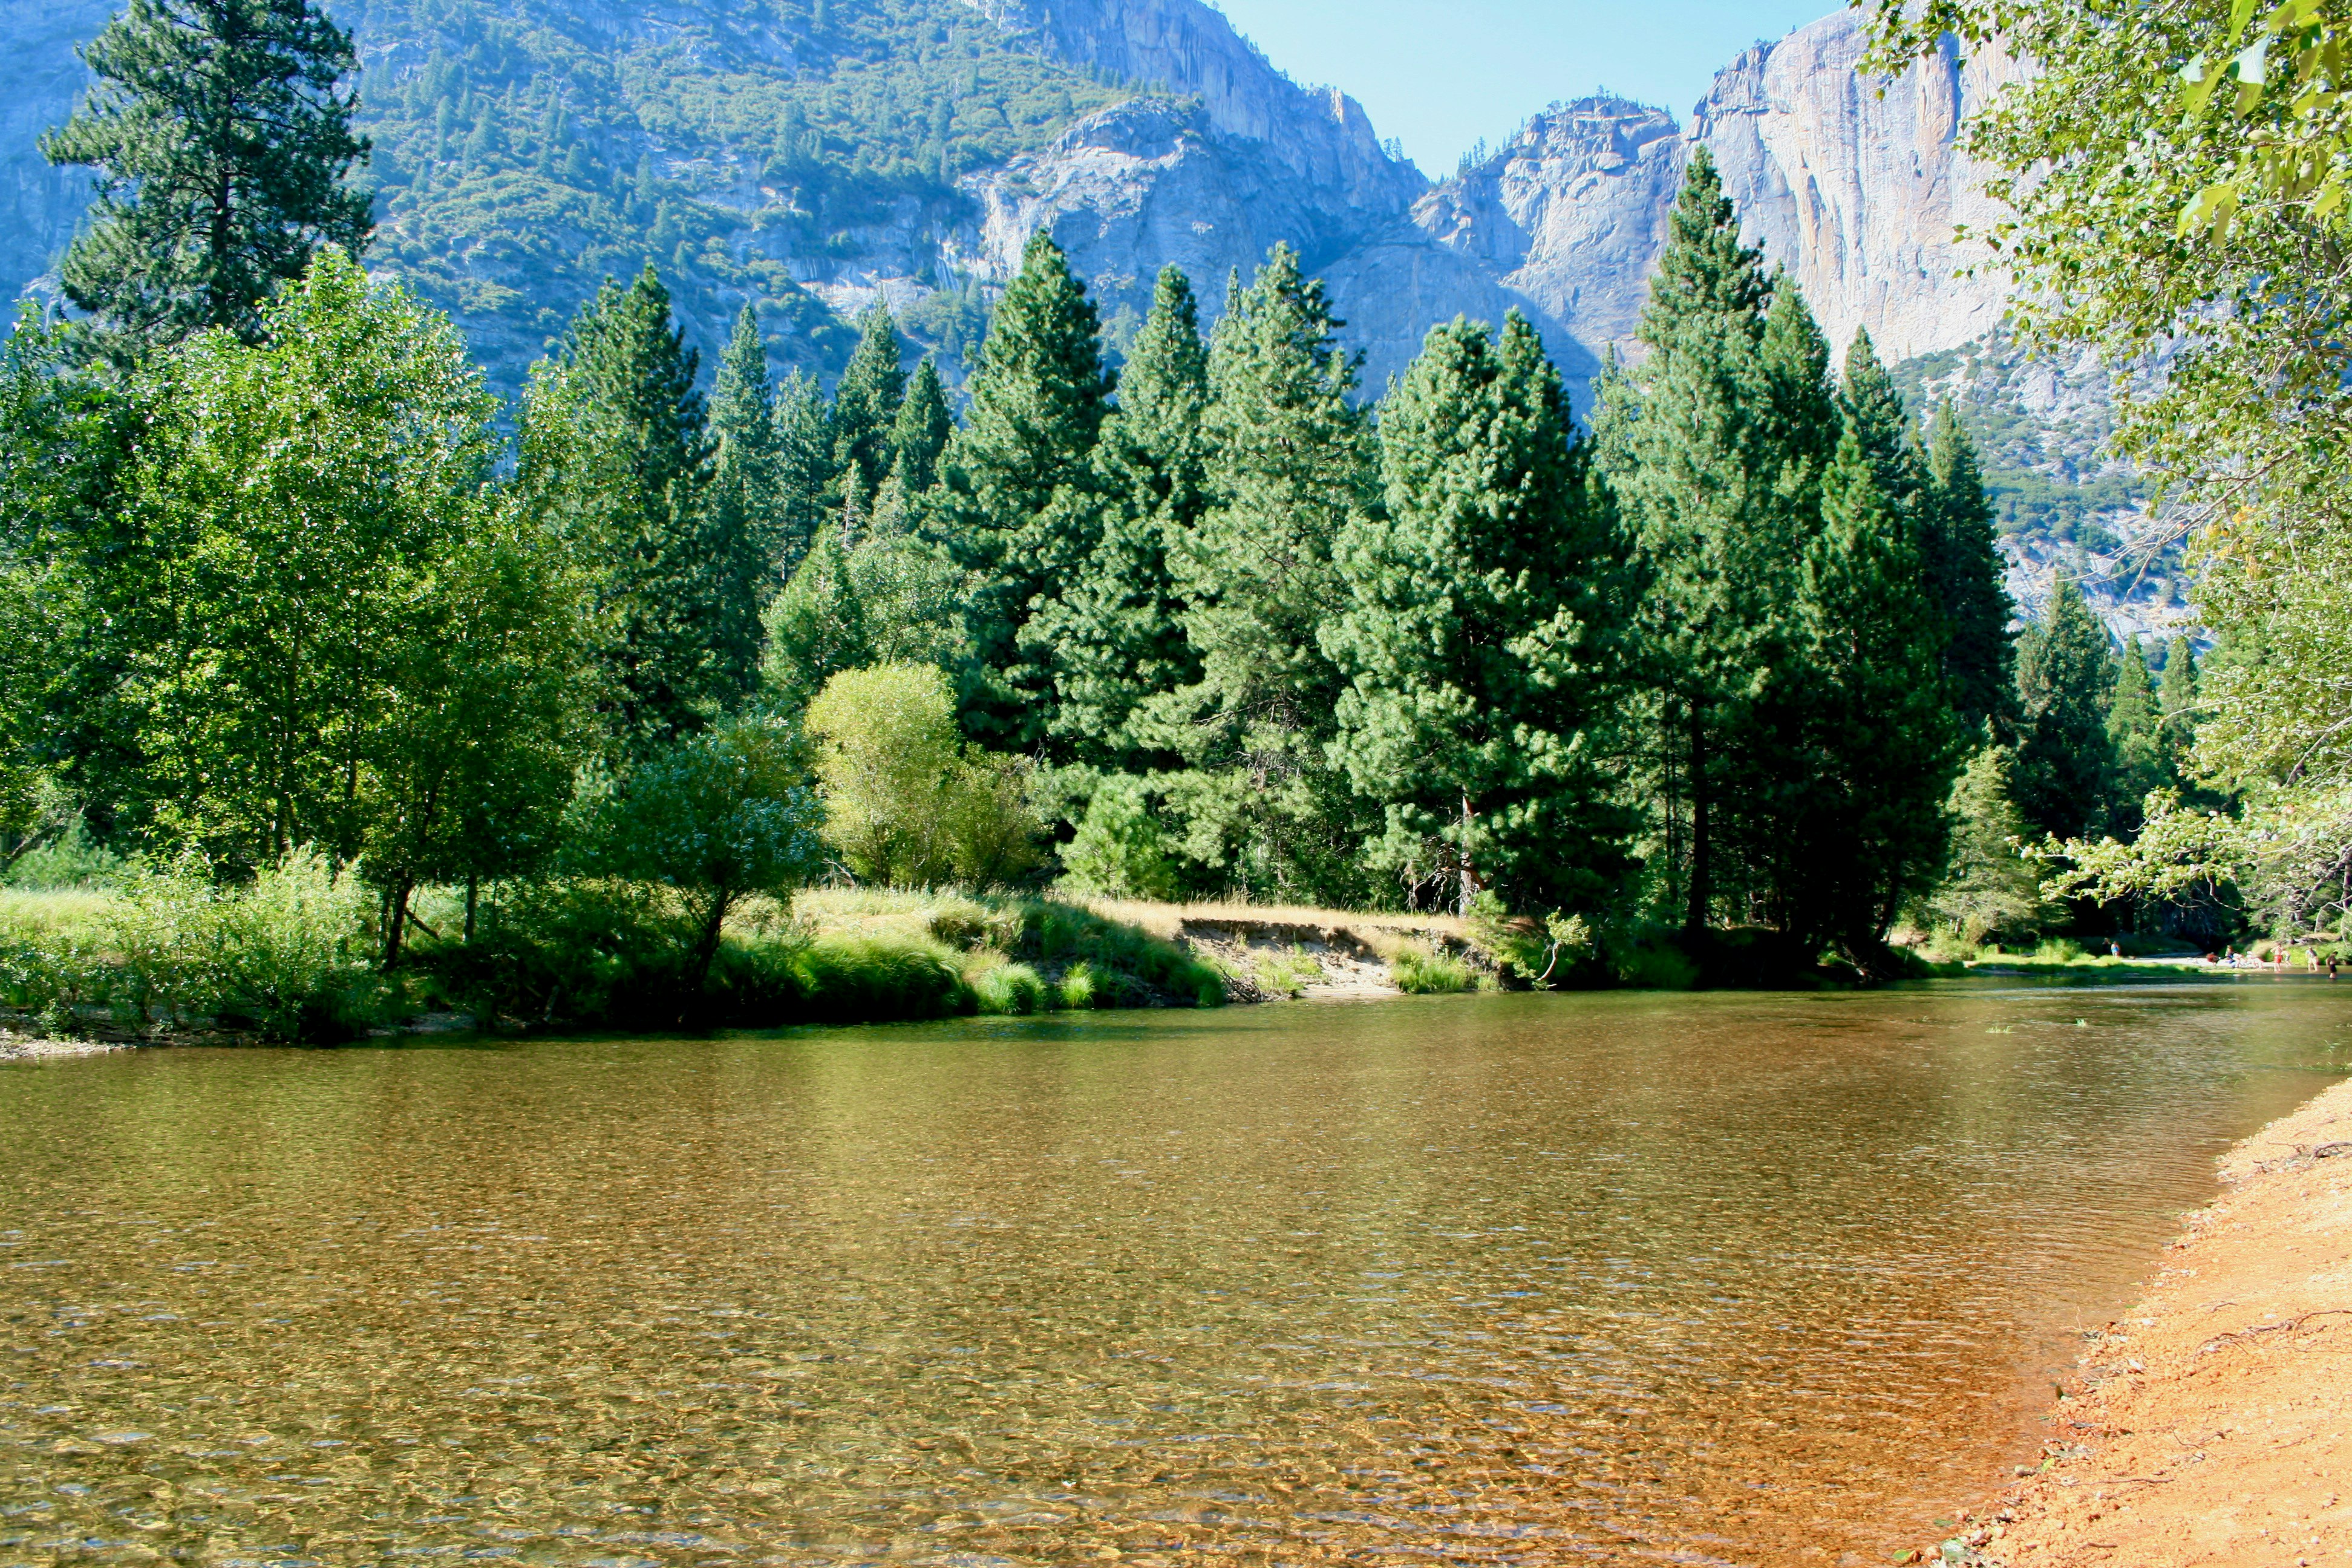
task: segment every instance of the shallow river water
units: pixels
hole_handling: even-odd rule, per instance
[[[239,1565],[477,1560],[574,1564],[1151,1562],[1885,1563],[2032,1451],[2053,1378],[2132,1297],[2182,1211],[2211,1195],[2213,1155],[2352,1067],[2352,988],[2283,982],[2066,990],[1977,981],[1873,994],[1435,998],[736,1037],[294,1051],[166,1051],[0,1069],[0,1564],[169,1561]]]

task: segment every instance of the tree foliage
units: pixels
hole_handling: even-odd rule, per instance
[[[97,318],[111,351],[127,360],[207,328],[224,328],[252,342],[263,333],[262,304],[278,284],[302,276],[318,247],[333,244],[357,255],[372,230],[371,197],[345,178],[369,150],[352,126],[358,98],[344,83],[357,64],[351,39],[312,0],[136,0],[80,53],[97,84],[67,124],[43,137],[42,149],[51,163],[95,169],[98,191],[89,224],[69,247],[59,270],[67,297]]]

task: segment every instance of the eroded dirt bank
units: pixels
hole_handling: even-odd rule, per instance
[[[2189,1219],[2147,1299],[2092,1343],[2080,1380],[2053,1409],[2042,1468],[1967,1521],[1967,1532],[1922,1557],[2016,1568],[2352,1565],[2352,1081],[2337,1086],[2238,1145],[2223,1162],[2224,1196]]]

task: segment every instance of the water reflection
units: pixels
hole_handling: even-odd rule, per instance
[[[154,1054],[0,1072],[0,1562],[354,1563],[447,1555],[555,1563],[1431,1560],[1470,1563],[1885,1561],[2028,1444],[2051,1372],[2128,1296],[2179,1209],[2205,1197],[2214,1152],[2344,1070],[2345,997],[2320,987],[2227,986],[2072,992],[1947,988],[1859,997],[1503,997],[948,1026],[684,1043],[598,1041],[478,1049]]]

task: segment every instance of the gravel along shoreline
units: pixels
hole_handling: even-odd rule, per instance
[[[1908,1561],[1985,1568],[2352,1568],[2352,1081],[2344,1082],[2238,1144],[2221,1162],[2224,1196],[2189,1217],[2146,1300],[2095,1339],[2078,1381],[2053,1408],[2040,1468],[1987,1506],[1961,1518],[1962,1534],[1910,1554]]]

